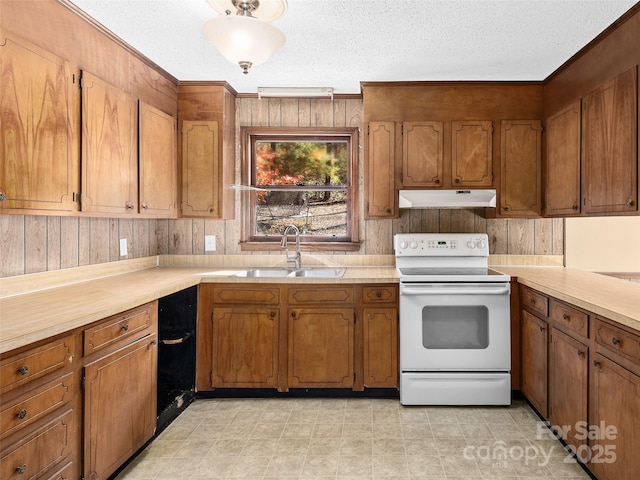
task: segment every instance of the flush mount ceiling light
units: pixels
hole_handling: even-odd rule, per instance
[[[240,66],[245,75],[253,65],[259,65],[267,60],[284,45],[286,39],[284,34],[276,27],[268,23],[266,19],[272,20],[280,17],[286,12],[287,6],[286,0],[208,0],[209,4],[218,11],[224,9],[225,16],[214,18],[205,22],[202,28],[203,34],[220,52],[227,60]],[[226,7],[232,7],[236,9],[236,14],[231,16],[231,11]],[[256,11],[260,7],[260,14]]]

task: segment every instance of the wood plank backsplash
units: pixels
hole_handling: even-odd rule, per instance
[[[215,255],[251,253],[241,251],[238,244],[241,212],[238,204],[235,220],[183,219],[170,220],[32,216],[24,215],[0,215],[0,277],[5,277],[164,254],[204,255],[204,235],[214,234],[217,238],[217,251],[206,253]],[[564,251],[564,219],[484,219],[482,209],[402,210],[400,218],[395,220],[364,220],[362,198],[360,194],[360,236],[362,244],[359,254],[391,254],[393,234],[403,232],[480,232],[489,234],[491,254],[529,255],[562,255]],[[236,118],[238,134],[241,126],[356,126],[362,128],[362,99],[271,99],[237,98]],[[128,240],[128,256],[119,257],[119,241],[122,237]],[[359,158],[359,192],[363,192],[363,164]],[[240,179],[239,144],[236,148],[236,179]],[[253,252],[262,255],[266,252]]]

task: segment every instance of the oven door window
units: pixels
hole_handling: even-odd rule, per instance
[[[425,349],[448,349],[469,350],[486,349],[489,344],[489,313],[486,306],[425,306],[422,311],[422,342]]]

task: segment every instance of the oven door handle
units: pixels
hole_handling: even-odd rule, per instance
[[[477,286],[469,287],[463,287],[459,285],[452,286],[448,288],[443,288],[440,286],[428,286],[402,285],[401,294],[406,295],[504,295],[510,293],[510,285],[505,285],[481,287]]]

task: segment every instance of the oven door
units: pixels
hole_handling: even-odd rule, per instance
[[[403,372],[450,371],[466,372],[479,371],[509,372],[510,368],[510,283],[406,283],[401,283],[400,310],[400,367]]]

